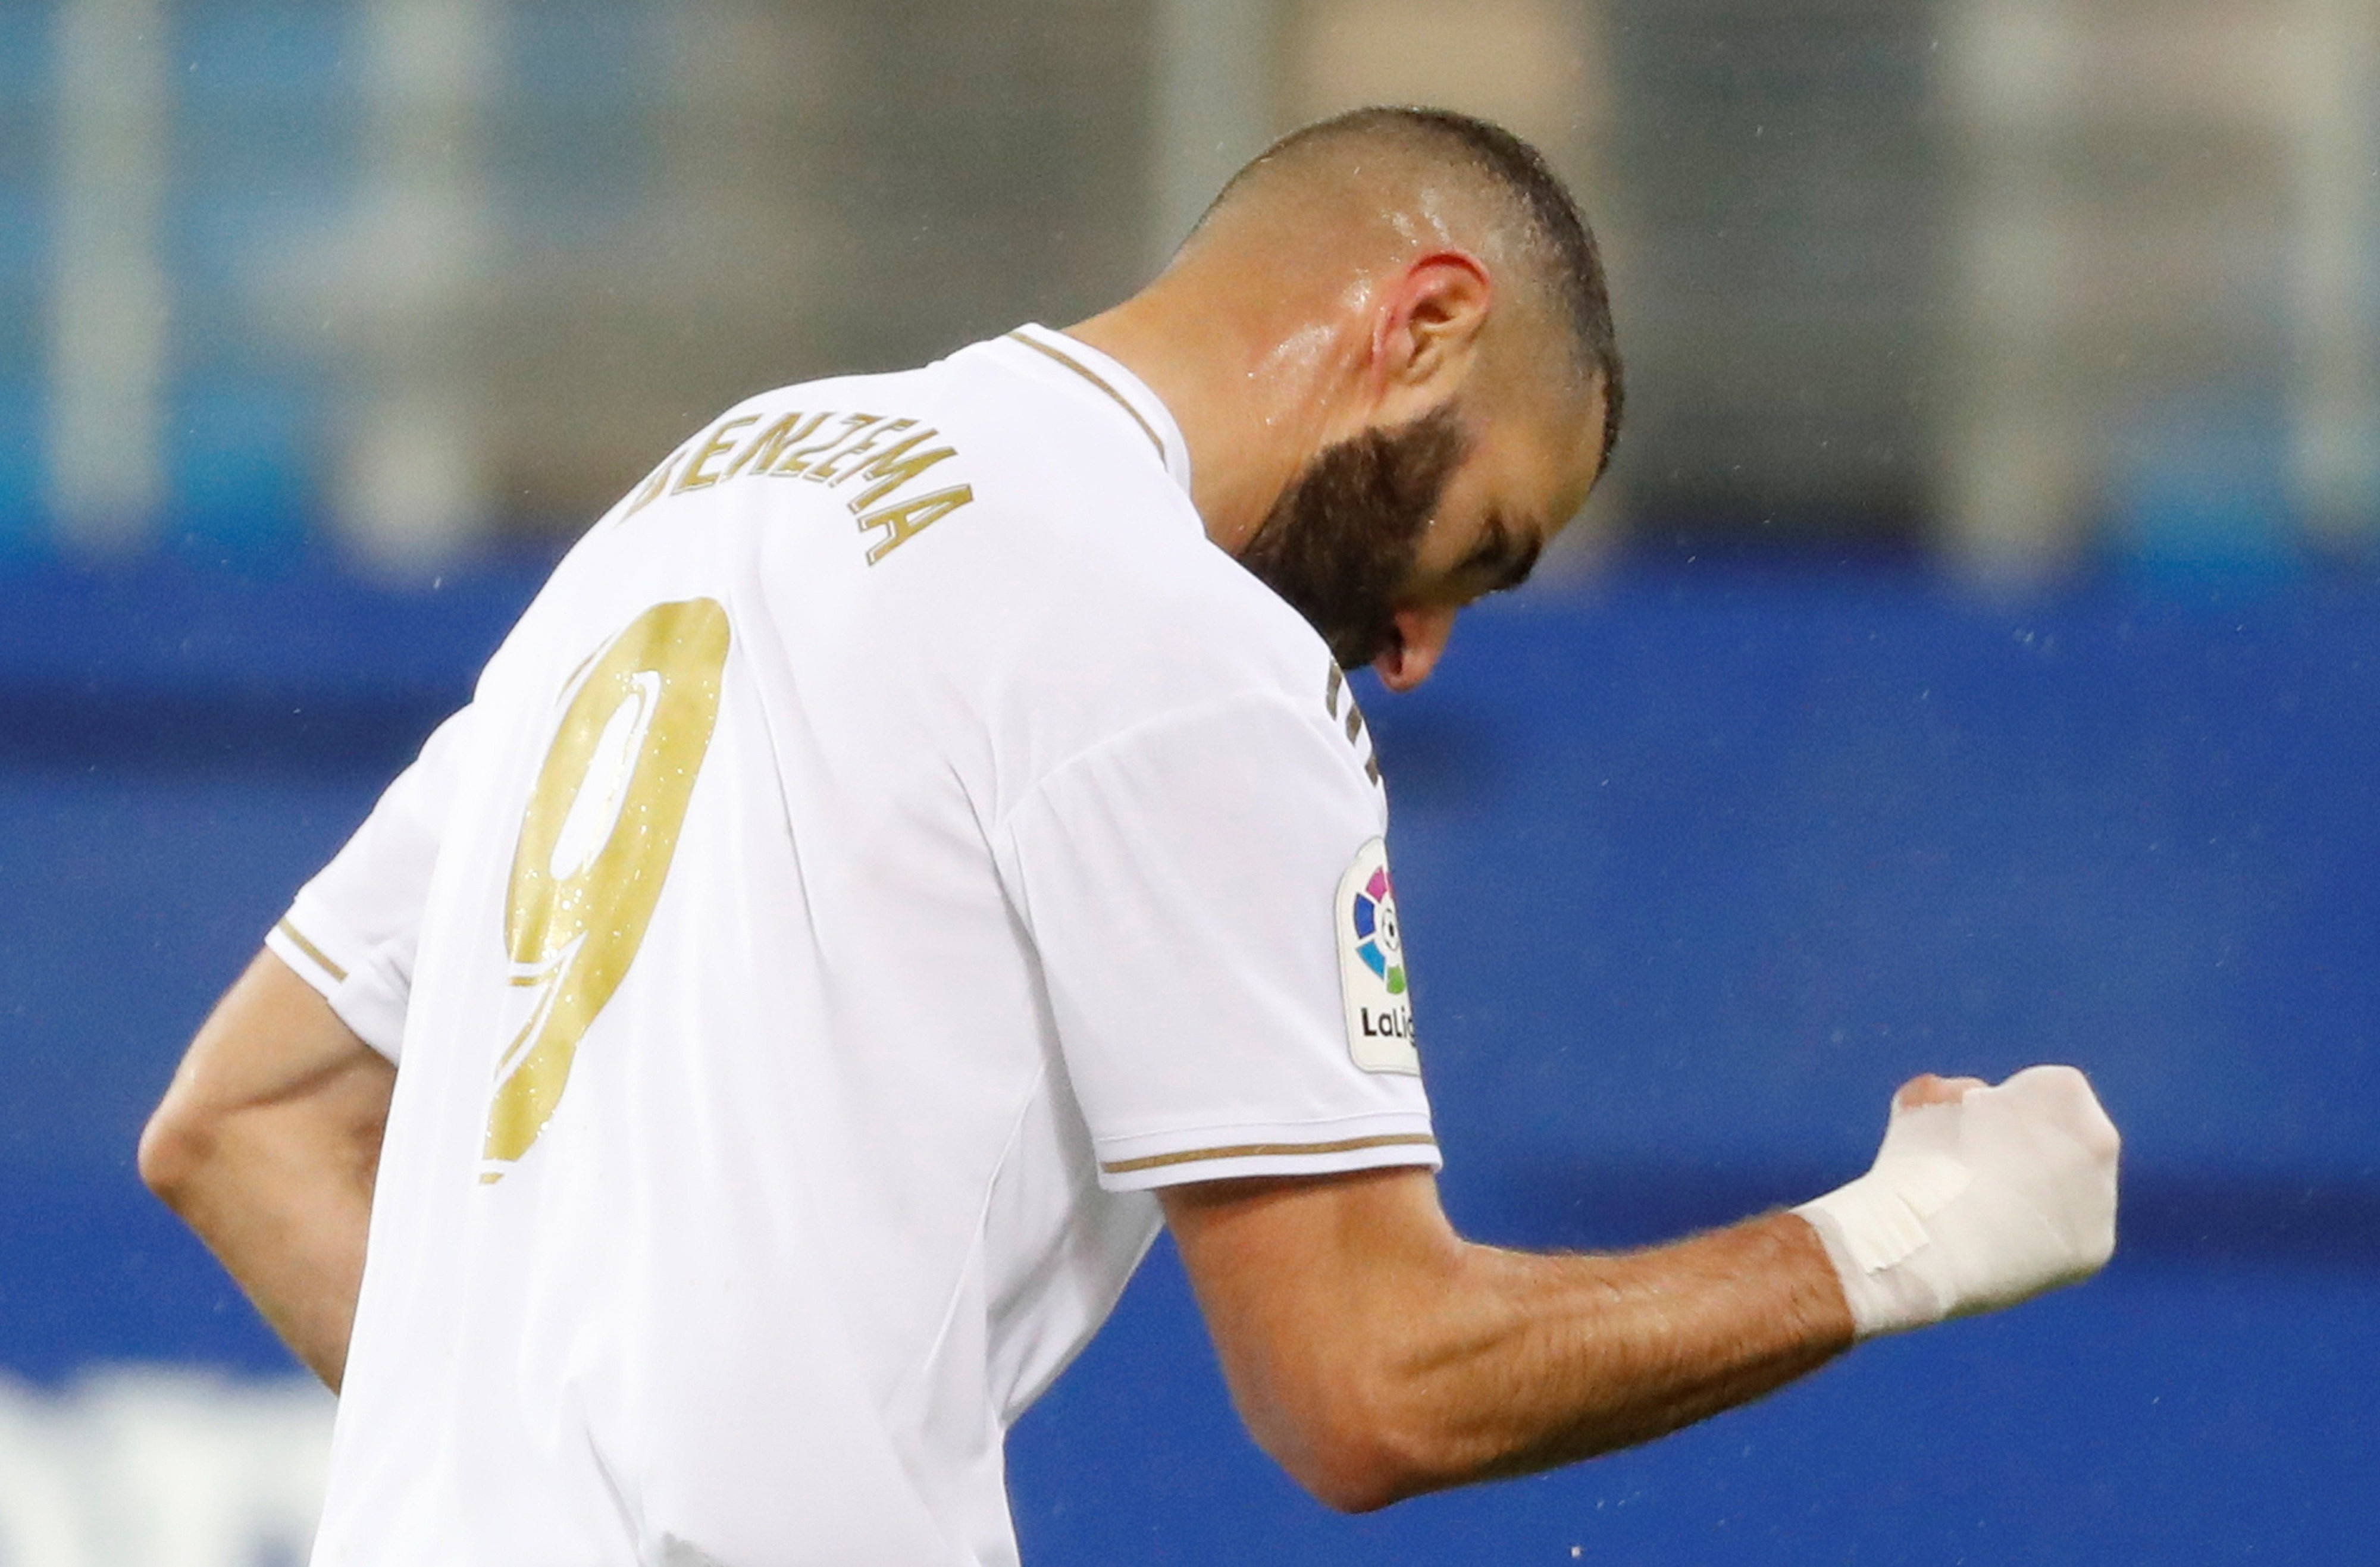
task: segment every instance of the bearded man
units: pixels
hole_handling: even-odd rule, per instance
[[[1875,1171],[1801,1209],[1629,1256],[1538,1256],[1466,1244],[1446,1222],[1386,847],[1388,797],[1345,669],[1368,663],[1392,693],[1426,679],[1466,603],[1520,582],[1601,474],[1621,423],[1622,382],[1600,262],[1577,209],[1535,152],[1498,128],[1435,110],[1362,110],[1288,137],[1234,179],[1164,273],[1135,298],[1063,334],[1028,325],[917,371],[792,385],[738,405],[674,451],[573,549],[446,724],[283,920],[200,1035],[142,1143],[143,1173],[210,1243],[297,1353],[343,1394],[316,1562],[330,1564],[1010,1563],[1017,1555],[1002,1478],[1004,1431],[1098,1328],[1162,1222],[1172,1229],[1239,1407],[1257,1439],[1322,1500],[1347,1510],[1578,1459],[1754,1398],[1871,1335],[2004,1304],[2095,1271],[2112,1247],[2116,1136],[2078,1073],[2040,1067],[1997,1087],[1928,1076],[1902,1089]]]

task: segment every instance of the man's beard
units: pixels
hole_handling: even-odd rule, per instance
[[[1451,401],[1397,430],[1367,431],[1325,449],[1286,488],[1238,558],[1244,565],[1299,612],[1325,640],[1341,666],[1354,669],[1395,647],[1394,598],[1412,575],[1421,540],[1470,443]]]

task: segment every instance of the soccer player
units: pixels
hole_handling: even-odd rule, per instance
[[[1167,271],[1138,297],[1064,334],[1029,325],[913,372],[797,384],[737,405],[672,453],[572,550],[453,716],[294,905],[200,1033],[142,1143],[142,1169],[341,1401],[318,1563],[1002,1563],[1016,1557],[1002,1480],[1002,1434],[1097,1329],[1162,1221],[1172,1226],[1237,1403],[1256,1438],[1323,1501],[1354,1510],[1644,1439],[1778,1386],[1868,1336],[2008,1303],[2096,1270],[2112,1247],[2116,1136],[2078,1073],[2040,1067],[1999,1086],[1924,1077],[1900,1093],[1873,1172],[1802,1209],[1629,1256],[1536,1256],[1466,1244],[1445,1221],[1384,838],[1388,801],[1345,668],[1369,663],[1392,691],[1427,677],[1464,603],[1519,582],[1600,474],[1621,415],[1621,373],[1597,250],[1571,200],[1526,145],[1484,123],[1440,112],[1370,109],[1290,136],[1236,177]]]

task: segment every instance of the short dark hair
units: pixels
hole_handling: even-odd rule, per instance
[[[1433,107],[1374,106],[1355,109],[1307,126],[1281,139],[1234,177],[1216,203],[1219,207],[1246,176],[1280,155],[1343,138],[1385,134],[1427,142],[1461,157],[1489,176],[1518,207],[1548,260],[1546,280],[1562,308],[1579,367],[1600,379],[1606,398],[1600,464],[1607,467],[1619,434],[1624,398],[1624,381],[1604,270],[1596,238],[1572,195],[1534,145],[1499,126],[1475,116]]]

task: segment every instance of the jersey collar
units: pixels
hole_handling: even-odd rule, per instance
[[[1171,476],[1185,493],[1191,492],[1191,465],[1187,446],[1175,421],[1160,399],[1135,375],[1116,359],[1077,339],[1035,323],[1027,323],[1006,334],[1002,341],[1018,344],[1044,363],[1065,370],[1084,387],[1132,419],[1139,438],[1147,439]]]

